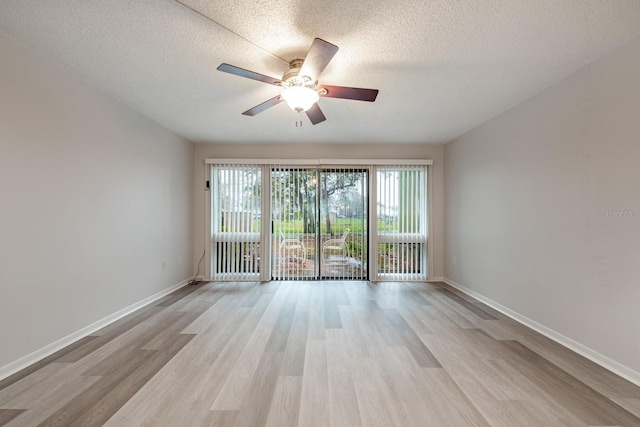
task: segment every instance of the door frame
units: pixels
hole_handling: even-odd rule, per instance
[[[283,172],[292,174],[283,176],[286,181],[288,176],[298,180],[299,172],[313,177],[313,222],[314,233],[307,233],[304,237],[300,235],[286,239],[282,243],[292,241],[293,247],[299,247],[300,242],[294,241],[300,239],[306,239],[307,244],[312,236],[314,242],[313,271],[305,271],[310,275],[292,274],[284,273],[277,267],[277,263],[271,262],[271,280],[369,280],[370,253],[368,250],[370,228],[371,224],[369,199],[370,193],[369,189],[371,168],[366,166],[341,165],[336,166],[295,165],[269,165],[270,171],[265,170],[264,174],[269,173],[269,190],[273,190],[276,183],[274,179],[274,172],[278,175]],[[326,215],[324,203],[329,201],[324,197],[323,174],[356,173],[360,175],[359,183],[360,203],[362,215],[358,220],[352,221],[350,234],[349,238],[357,233],[361,239],[362,244],[367,250],[357,258],[367,268],[361,270],[361,274],[349,275],[340,275],[336,273],[329,273],[331,264],[326,264],[323,249],[328,239],[338,240],[337,235],[326,237],[326,223],[323,219],[323,214]],[[274,228],[274,201],[269,199],[271,210],[263,216],[271,221],[271,241],[268,247],[273,249],[273,242],[277,240],[283,228]],[[356,227],[357,223],[362,225],[361,229]]]

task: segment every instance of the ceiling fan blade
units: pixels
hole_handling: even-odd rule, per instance
[[[374,102],[379,91],[376,89],[371,89],[347,87],[337,86],[323,85],[315,89],[320,90],[319,94],[322,96],[327,97],[347,99]],[[326,89],[326,93],[322,93],[322,89]]]
[[[306,113],[313,125],[315,125],[322,122],[326,120],[326,118],[317,103],[315,103],[312,107],[307,110]]]
[[[311,77],[312,81],[317,80],[319,76],[329,63],[338,50],[337,46],[318,38],[315,38],[308,52],[300,71],[299,75]]]
[[[254,116],[269,108],[274,106],[282,102],[282,98],[278,95],[242,113],[244,115],[250,116]]]
[[[251,79],[274,85],[280,85],[281,80],[238,67],[228,64],[224,63],[217,67],[217,70],[224,72]]]

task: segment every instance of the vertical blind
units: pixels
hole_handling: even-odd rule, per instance
[[[270,168],[271,172],[271,215],[272,233],[271,240],[272,258],[271,272],[273,280],[297,280],[316,278],[315,250],[316,244],[315,240],[317,195],[317,179],[315,170],[305,167],[289,166],[285,167],[275,165]]]
[[[260,236],[262,220],[261,213],[261,167],[253,165],[213,165],[212,170],[212,246],[211,250],[214,268],[212,275],[214,280],[258,280],[260,273]]]
[[[368,213],[368,169],[360,167],[341,167],[339,168],[322,168],[319,172],[320,194],[320,243],[319,250],[321,273],[321,278],[327,279],[350,280],[368,280],[368,232],[369,228]]]
[[[376,274],[378,280],[426,280],[427,276],[427,202],[426,181],[427,175],[425,166],[382,166],[377,168],[376,175],[377,182],[376,207],[376,253],[377,269]]]

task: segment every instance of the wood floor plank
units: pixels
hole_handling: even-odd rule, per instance
[[[146,350],[161,350],[171,345],[176,336],[177,336],[198,317],[199,317],[200,313],[181,313],[177,312],[178,316],[169,323],[164,325],[162,329],[154,334],[150,339],[143,341],[141,339],[141,349]]]
[[[58,362],[70,363],[74,363],[115,339],[137,325],[142,321],[149,319],[162,310],[162,306],[155,308],[143,308],[143,312],[137,315],[132,314],[117,322],[117,325],[110,325],[95,333],[95,338],[89,341],[83,345],[57,359]]]
[[[376,328],[378,332],[384,339],[387,344],[391,346],[404,346],[404,341],[401,335],[399,335],[393,326],[389,321],[385,314],[385,309],[380,308],[376,301],[370,301],[367,308],[367,315],[371,322]]]
[[[325,343],[324,339],[311,339],[307,341],[307,348],[305,354],[305,362],[300,405],[299,418],[299,426],[330,426],[329,417],[327,360]]]
[[[465,308],[476,315],[480,318],[486,320],[497,320],[497,318],[485,311],[479,302],[472,302],[448,289],[443,287],[441,290],[442,294],[447,297],[454,301],[459,305]]]
[[[234,423],[235,427],[254,426],[264,426],[268,418],[283,358],[283,352],[264,352],[252,380],[249,392],[246,396],[239,411]]]
[[[226,313],[226,320],[239,327],[234,329],[229,327],[214,336],[208,328],[204,333],[195,336],[193,340],[153,378],[119,411],[112,418],[108,424],[113,425],[134,425],[138,420],[145,419],[149,423],[157,424],[169,421],[175,417],[182,417],[183,421],[190,417],[206,416],[213,401],[218,394],[232,367],[267,306],[268,299],[259,301],[252,309],[244,308],[237,308]],[[219,316],[219,312],[206,311],[203,316]],[[156,396],[151,402],[146,401],[145,395]],[[200,424],[194,419],[193,425]],[[206,339],[212,335],[215,339]]]
[[[323,287],[321,282],[311,282],[309,289],[311,294],[310,298],[309,321],[308,339],[325,339],[325,326],[324,293]]]
[[[366,306],[352,307],[353,314],[352,321],[350,325],[354,325],[353,330],[361,334],[362,339],[352,345],[364,345],[365,349],[360,353],[363,353],[361,357],[375,357],[379,355],[381,350],[388,345],[388,341],[382,333],[376,323],[380,316],[380,312],[376,304],[371,309],[370,300]]]
[[[361,426],[362,424],[359,408],[351,371],[350,360],[346,350],[345,342],[348,336],[344,329],[327,330],[326,347],[327,345],[327,371],[329,402],[329,416],[331,425],[350,426]]]
[[[424,308],[418,309],[411,307],[407,307],[403,306],[396,309],[403,317],[409,326],[417,333],[419,332],[427,334],[433,334],[433,332],[425,322],[423,322],[421,315],[418,313],[425,312]]]
[[[69,425],[91,408],[100,398],[116,387],[125,378],[138,368],[142,366],[146,360],[150,359],[153,355],[154,351],[138,351],[134,356],[123,362],[122,369],[118,371],[113,375],[108,377],[103,377],[84,392],[59,409],[40,424],[38,426],[46,427]]]
[[[288,288],[283,286],[275,294],[270,304],[240,355],[233,360],[232,369],[226,373],[226,379],[211,406],[210,410],[239,410],[251,384],[254,373],[260,363],[261,357],[272,334],[273,330],[285,301]]]
[[[12,420],[20,415],[27,410],[25,409],[0,409],[0,426],[4,426],[10,422]]]
[[[229,365],[225,365],[217,360],[209,366],[195,362],[193,355],[182,352],[175,357],[149,381],[119,410],[105,423],[106,426],[169,425],[183,424],[188,421],[194,416],[204,420],[209,412],[209,407],[219,390],[216,386],[220,387],[226,378]],[[195,422],[190,425],[200,425]]]
[[[302,376],[279,376],[276,386],[266,425],[268,427],[294,427],[298,425],[298,419],[302,386]]]
[[[504,341],[503,345],[511,351],[512,356],[517,357],[517,369],[522,372],[526,372],[528,378],[542,388],[576,416],[590,425],[604,425],[611,424],[623,426],[640,426],[640,418],[616,404],[612,401],[521,344],[515,341]]]
[[[442,292],[432,292],[433,299],[431,299],[435,311],[436,311],[452,325],[462,329],[473,328],[477,328],[477,322],[483,320],[475,314],[448,297]]]
[[[36,398],[32,398],[28,405],[29,409],[24,413],[7,424],[7,427],[15,427],[34,426],[41,423],[55,412],[59,408],[67,404],[77,396],[96,383],[101,378],[97,377],[89,377],[77,375],[68,375],[66,380],[51,388],[48,393],[41,394]],[[26,395],[20,399],[26,398]]]
[[[123,317],[91,334],[92,337],[102,336],[107,334],[118,335],[129,330],[134,327],[150,319],[157,314],[163,312],[165,308],[150,304],[138,310]]]
[[[324,292],[324,323],[326,329],[342,328],[339,309],[338,294],[338,289],[336,286],[329,284],[325,284],[323,288]]]
[[[612,399],[615,403],[632,413],[638,417],[640,417],[640,399],[618,398],[616,399]]]
[[[433,425],[442,426],[489,426],[488,422],[468,397],[460,388],[456,382],[451,378],[446,369],[440,368],[429,368],[427,369],[421,369],[416,374],[419,378],[418,385],[426,406],[433,417]]]
[[[70,364],[63,364],[54,362],[40,367],[31,373],[31,368],[26,368],[30,372],[29,375],[19,376],[20,380],[11,383],[11,384],[0,391],[0,408],[5,407],[9,401],[10,402],[22,395],[30,393],[33,388],[37,387],[40,383],[45,381],[49,378],[56,376],[62,370],[70,366]]]
[[[325,286],[330,287],[333,291],[335,296],[335,300],[338,305],[351,305],[350,299],[344,285],[350,282],[338,281],[331,281],[329,282],[325,282]]]
[[[263,294],[259,288],[255,287],[249,291],[243,299],[241,305],[239,306],[250,308],[254,306],[262,296]]]
[[[70,426],[101,426],[127,402],[152,377],[188,343],[193,337],[193,335],[176,335],[171,343],[164,348],[155,352],[140,368],[136,369],[118,383],[116,387],[99,397],[93,405],[82,413]]]
[[[133,341],[128,341],[128,345],[126,345],[116,351],[112,352],[105,358],[92,364],[93,365],[82,374],[92,376],[104,376],[111,375],[121,367],[123,361],[136,352],[140,350],[153,350],[162,347],[157,345],[149,345],[160,339],[165,340],[168,334],[173,338],[179,333],[173,330],[173,326],[182,318],[181,313],[169,312],[170,316],[162,316],[162,319],[156,319],[149,323],[149,327],[129,338]]]
[[[183,333],[192,334],[203,334],[216,328],[220,323],[224,323],[228,313],[235,311],[238,307],[233,302],[233,297],[221,293],[217,293],[215,299],[209,308],[203,313],[187,327],[183,331]]]
[[[302,282],[297,285],[300,287],[300,291],[297,305],[296,306],[296,312],[305,312],[309,313],[311,311],[312,291],[312,287],[314,282]]]
[[[95,336],[88,336],[82,338],[66,347],[19,371],[0,381],[0,392],[10,386],[43,368],[53,363],[60,363],[59,359],[63,357],[90,342],[96,338]]]
[[[480,359],[474,365],[474,369],[478,377],[482,378],[482,382],[496,399],[507,401],[524,401],[532,397],[521,386],[522,382],[517,380],[518,375],[511,370],[509,365],[501,359],[495,360],[488,360]]]
[[[31,409],[45,399],[58,388],[69,383],[76,383],[69,378],[77,378],[80,374],[74,369],[74,365],[55,363],[50,366],[55,369],[47,376],[39,376],[36,382],[23,389],[23,391],[14,395],[13,399],[3,402],[0,406],[4,408],[18,408]],[[61,396],[62,399],[69,397],[67,396]]]
[[[265,351],[270,352],[284,352],[286,347],[297,304],[298,294],[298,287],[291,287],[284,302],[284,304],[280,312],[266,346]]]
[[[92,352],[86,355],[73,364],[74,368],[85,375],[102,375],[103,370],[117,369],[119,361],[125,353],[139,349],[141,345],[150,341],[166,324],[168,317],[175,318],[174,312],[167,309],[163,309],[140,323],[133,326],[128,330],[122,332],[112,339]]]
[[[171,343],[161,350],[138,350],[132,353],[117,354],[113,357],[120,357],[119,368],[109,372],[82,394],[65,405],[41,423],[41,425],[72,425],[77,422],[86,425],[101,425],[123,405],[150,378],[188,342],[194,337],[190,335],[180,335],[176,334]]]
[[[202,425],[208,427],[231,427],[233,426],[238,413],[238,411],[211,411],[207,417],[204,421]]]
[[[398,415],[396,402],[392,400],[385,383],[382,379],[373,359],[367,358],[363,358],[353,365],[353,382],[359,408],[360,415],[364,426],[382,426],[402,425],[400,416]]]
[[[284,357],[281,375],[292,376],[303,376],[306,347],[309,318],[309,312],[296,312],[294,315],[288,341],[284,350]]]
[[[565,421],[570,425],[578,420],[543,394],[541,390],[503,360],[486,360],[482,350],[470,347],[475,343],[463,334],[468,331],[460,329],[458,332],[444,335],[440,334],[423,334],[421,338],[428,343],[445,370],[447,376],[464,395],[466,400],[489,421],[493,425],[540,425],[523,423],[521,419],[521,414],[509,412],[509,406],[501,405],[502,399],[525,396],[528,403],[536,399],[544,401],[543,407],[550,413],[551,418]],[[485,364],[493,361],[509,376],[495,377],[488,373]],[[439,391],[444,388],[441,384],[434,383]]]
[[[167,296],[163,298],[154,305],[158,306],[163,307],[168,307],[183,299],[199,289],[200,289],[201,285],[192,285],[188,286],[185,286]]]
[[[446,372],[464,394],[468,396],[468,400],[491,426],[497,426],[522,425],[521,420],[517,415],[505,410],[505,406],[501,406],[502,401],[496,398],[489,389],[489,384],[484,383],[484,378],[467,363],[471,359],[466,355],[456,354],[456,351],[452,351],[447,357],[439,357]]]
[[[352,305],[347,306],[341,306],[340,311],[341,319],[347,339],[344,340],[342,349],[350,360],[354,360],[360,357],[369,357],[368,348],[365,337],[359,323],[358,319],[357,308]]]
[[[436,368],[441,366],[437,359],[420,339],[413,329],[409,326],[402,316],[395,310],[384,310],[385,315],[396,332],[401,338],[404,344],[413,356],[419,367],[432,367]]]
[[[458,296],[479,308],[487,314],[493,317],[484,320],[500,320],[509,319],[504,314],[482,302],[443,282],[436,282],[429,285],[431,291],[436,290],[440,290],[444,289],[453,294]],[[479,318],[485,316],[479,313],[478,313]]]
[[[631,398],[640,399],[640,388],[628,381],[618,376],[611,376],[611,372],[584,357],[520,324],[509,322],[510,328],[516,335],[515,339],[565,371],[574,376],[581,378],[582,382],[598,390],[604,395],[610,398]]]

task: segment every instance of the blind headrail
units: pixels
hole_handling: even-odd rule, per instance
[[[205,158],[205,164],[223,164],[232,165],[236,164],[265,165],[308,165],[315,166],[338,165],[386,165],[390,166],[401,165],[433,165],[433,160],[429,159],[281,159],[283,158],[267,159],[237,158]]]

